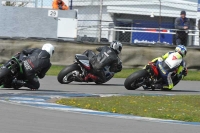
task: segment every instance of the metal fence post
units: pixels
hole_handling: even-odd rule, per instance
[[[43,0],[41,0],[41,8],[43,8]]]
[[[70,10],[74,9],[73,8],[73,0],[71,0],[70,3]]]
[[[101,27],[102,23],[102,15],[103,11],[102,13],[103,7],[103,0],[100,0],[100,7],[99,20],[99,31],[98,42],[102,41],[101,40],[101,35],[102,31]]]
[[[160,34],[161,30],[160,32],[161,28],[162,19],[161,12],[161,8],[162,4],[161,6],[161,0],[159,0],[160,4],[159,2],[159,9],[160,7],[159,12],[159,35],[158,40],[160,44],[161,42],[161,32]]]
[[[37,8],[38,2],[38,0],[35,0],[35,8]]]

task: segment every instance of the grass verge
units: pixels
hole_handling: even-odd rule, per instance
[[[184,79],[184,80],[199,81],[200,81],[200,71],[191,71],[191,69],[188,73],[188,74]],[[115,78],[127,78],[129,75],[138,70],[141,70],[139,69],[123,69],[123,70],[115,75]],[[47,73],[47,75],[57,76],[58,74],[65,66],[52,66],[51,68]]]
[[[190,122],[200,122],[200,96],[196,95],[197,96],[191,95],[193,96],[187,95],[183,95],[179,96],[122,96],[118,97],[90,98],[85,98],[63,99],[56,101],[56,103],[64,105],[72,106],[86,109],[90,109],[94,110],[103,111],[122,114],[135,115],[139,116],[156,118],[167,119],[178,120]]]
[[[47,73],[47,75],[53,76],[57,76],[61,70],[65,67],[67,66],[58,66],[55,65],[51,66],[51,67]]]

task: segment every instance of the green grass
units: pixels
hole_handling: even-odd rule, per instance
[[[188,70],[188,75],[183,79],[185,80],[198,81],[200,81],[200,71],[194,70],[192,71],[191,69],[189,72]]]
[[[87,109],[110,112],[115,113],[133,115],[147,117],[166,119],[181,120],[181,121],[194,122],[200,122],[200,95],[193,96],[187,95],[184,95],[180,96],[122,96],[118,97],[90,98],[85,98],[63,99],[56,101],[56,103],[64,105],[72,106]]]
[[[139,71],[137,70],[142,70],[140,69],[123,69],[122,71],[116,74],[115,73],[115,78],[126,78],[131,74],[134,72]]]
[[[188,73],[188,74],[184,79],[184,80],[199,81],[200,81],[200,71],[191,71],[191,69]],[[123,69],[123,70],[115,75],[115,78],[126,78],[131,74],[136,71],[141,70],[139,69]],[[52,66],[51,68],[47,73],[47,75],[57,76],[58,74],[65,66]]]
[[[47,73],[47,75],[56,76],[58,75],[61,70],[65,67],[67,66],[57,66],[53,65],[53,67],[52,65],[50,69]]]

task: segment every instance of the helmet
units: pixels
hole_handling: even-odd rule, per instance
[[[48,43],[46,44],[44,44],[42,48],[42,50],[43,50],[47,51],[50,55],[51,57],[53,55],[54,51],[54,46],[52,44]]]
[[[110,45],[110,47],[114,50],[119,54],[121,53],[122,47],[122,43],[118,41],[113,41]]]
[[[182,57],[186,56],[187,52],[187,48],[183,45],[179,45],[175,48],[175,52],[177,52],[182,55]]]

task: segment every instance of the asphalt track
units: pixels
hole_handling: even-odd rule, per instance
[[[13,104],[5,100],[0,102],[0,133],[60,133],[121,133],[125,132],[130,133],[167,133],[171,132],[182,133],[199,133],[200,126],[179,124],[148,121],[140,120],[115,118],[98,116],[99,115],[89,115],[78,113],[60,111],[54,110],[50,110],[34,107],[27,106],[20,104]],[[173,90],[169,92],[157,91],[145,91],[141,88],[137,90],[133,91],[127,91],[123,86],[124,79],[113,79],[105,85],[100,85],[81,83],[73,83],[69,85],[62,85],[57,82],[56,77],[47,77],[41,81],[41,87],[39,91],[35,92],[30,91],[25,88],[18,90],[4,89],[0,90],[1,95],[9,93],[16,94],[23,94],[23,93],[32,95],[53,94],[79,93],[96,94],[178,94],[200,94],[200,82],[195,82],[183,81],[178,85]]]
[[[60,84],[57,82],[57,78],[54,76],[48,76],[39,82],[41,83],[40,89],[38,92],[42,93],[47,92],[64,92],[84,93],[95,94],[93,93],[102,94],[178,94],[176,95],[183,94],[200,94],[200,82],[198,81],[181,81],[177,86],[176,85],[172,91],[145,91],[141,88],[138,89],[133,91],[132,90],[130,91],[126,90],[123,85],[125,79],[113,79],[107,83],[102,85],[97,85],[93,83],[72,83],[68,85],[64,85]],[[9,93],[7,92],[14,93],[24,93],[22,92],[30,93],[34,93],[25,88],[20,90],[5,89],[1,89],[0,93]]]

